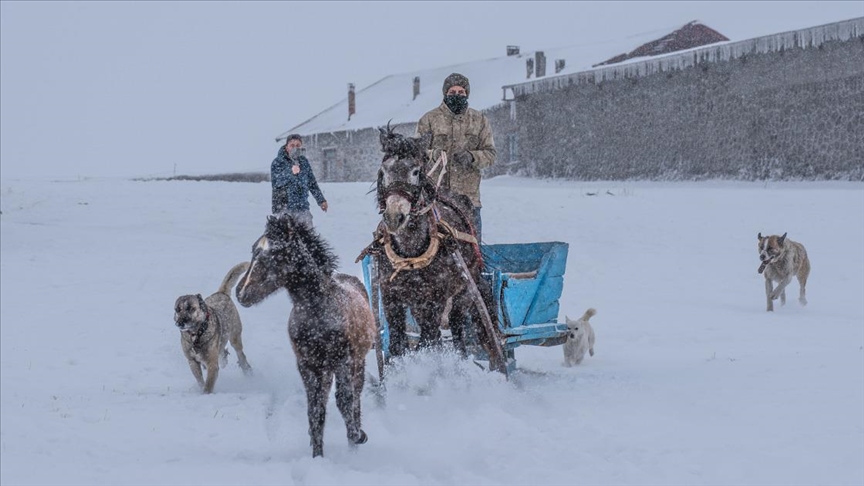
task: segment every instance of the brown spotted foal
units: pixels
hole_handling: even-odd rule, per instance
[[[335,376],[337,406],[346,423],[348,442],[352,445],[366,443],[367,436],[361,427],[361,398],[364,382],[365,358],[375,339],[376,327],[368,302],[366,291],[361,282],[355,277],[335,272],[337,261],[328,244],[310,227],[286,215],[268,218],[265,234],[253,244],[253,255],[249,268],[236,287],[236,298],[244,308],[259,303],[280,288],[286,289],[293,303],[288,322],[289,337],[297,359],[298,368],[307,394],[309,429],[313,457],[323,455],[323,434],[327,400]]]

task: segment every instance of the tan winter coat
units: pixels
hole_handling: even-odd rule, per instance
[[[427,133],[432,133],[431,148],[435,161],[442,150],[447,152],[448,160],[447,172],[442,181],[442,186],[448,187],[454,192],[468,196],[476,207],[481,207],[479,186],[481,177],[479,170],[491,166],[495,162],[496,152],[490,125],[485,115],[469,107],[462,115],[455,115],[443,102],[440,106],[426,113],[417,124],[416,136],[422,136]],[[470,151],[474,159],[473,166],[466,168],[453,165],[453,155],[464,150]],[[433,180],[437,181],[440,168],[432,174]]]

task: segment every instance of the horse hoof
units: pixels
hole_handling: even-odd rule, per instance
[[[366,433],[361,429],[359,432],[359,437],[353,441],[353,444],[357,445],[366,443],[368,441],[368,437]]]

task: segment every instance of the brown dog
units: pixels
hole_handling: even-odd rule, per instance
[[[230,289],[249,266],[246,261],[233,267],[226,276],[218,290],[205,300],[200,294],[180,296],[176,301],[174,320],[181,332],[181,345],[193,374],[205,393],[212,393],[221,363],[223,367],[227,360],[227,345],[230,341],[238,356],[238,363],[245,373],[252,372],[245,356],[241,337],[242,325],[237,309],[230,297]],[[205,383],[201,369],[202,365],[207,369],[207,378]]]
[[[785,305],[786,298],[785,291],[786,286],[791,282],[793,276],[797,276],[800,288],[799,301],[802,306],[807,304],[806,295],[806,284],[811,267],[807,252],[802,244],[786,239],[787,233],[780,236],[775,235],[764,237],[759,232],[758,237],[758,247],[761,263],[758,270],[759,274],[764,272],[767,304],[767,311],[773,311],[773,301],[780,297],[781,305]],[[777,288],[773,288],[773,282],[778,282]]]

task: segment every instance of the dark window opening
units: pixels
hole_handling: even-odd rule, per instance
[[[331,180],[334,175],[333,172],[335,170],[337,149],[335,148],[327,148],[322,151],[323,160],[322,161],[322,179],[327,181]]]

